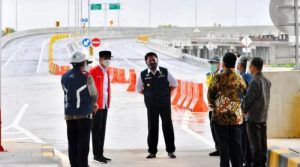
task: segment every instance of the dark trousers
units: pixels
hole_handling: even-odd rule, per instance
[[[242,159],[241,140],[241,125],[229,125],[223,126],[216,123],[215,126],[217,138],[219,142],[220,164],[221,167],[228,167],[230,166],[230,162],[231,160],[232,167],[242,167]]]
[[[266,166],[267,154],[267,137],[266,132],[267,126],[266,128],[266,123],[257,123],[247,122],[247,132],[249,140],[251,152],[252,160],[251,167],[264,167]]]
[[[157,152],[157,148],[159,133],[159,115],[160,115],[162,122],[162,128],[166,146],[166,151],[170,153],[175,151],[174,136],[174,132],[172,120],[171,115],[171,110],[170,106],[166,107],[163,107],[147,108],[148,122],[148,152],[151,153],[156,154]]]
[[[246,122],[244,121],[242,125],[242,146],[243,158],[243,162],[246,163],[246,167],[251,167],[251,154],[250,145],[247,132],[246,127]]]
[[[103,149],[104,145],[106,128],[107,114],[107,108],[104,109],[100,110],[99,110],[93,115],[92,126],[92,135],[93,149],[93,153],[95,157],[99,157],[103,156]]]
[[[85,118],[86,119],[68,120],[66,121],[67,127],[68,147],[69,160],[70,160],[71,167],[88,167],[88,163],[89,145],[90,137],[91,119]]]
[[[212,120],[212,111],[209,111],[209,117],[210,123],[210,127],[212,135],[215,145],[215,149],[218,150],[219,150],[218,148],[218,144],[215,128],[215,124],[214,126],[215,122],[215,121]]]

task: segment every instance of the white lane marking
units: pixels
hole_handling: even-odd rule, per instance
[[[14,51],[13,55],[9,57],[9,58],[4,64],[1,69],[4,70],[2,69],[6,68],[6,66],[11,62],[9,61],[13,61],[12,60],[23,47],[25,43],[26,43],[30,40],[26,40],[26,41],[21,42],[20,46],[19,44],[16,50]]]
[[[18,130],[22,133],[28,137],[11,138],[3,139],[1,140],[5,141],[10,141],[23,140],[30,139],[32,140],[36,143],[43,144],[47,144],[43,140],[33,134],[24,128],[23,128],[19,126],[19,122],[20,122],[27,108],[28,108],[29,104],[24,104],[20,110],[19,111],[14,121],[13,120],[13,124],[7,127],[5,129],[14,128]],[[60,158],[64,165],[62,166],[66,166],[67,165],[69,161],[68,156],[64,154],[58,150],[54,148],[53,147],[56,156],[57,155]]]
[[[40,53],[38,65],[36,71],[37,74],[39,71],[42,60],[43,55],[45,48],[48,43],[48,40],[45,40],[42,45],[41,48],[41,52]]]
[[[11,126],[14,127],[18,126],[20,121],[22,118],[29,105],[30,104],[24,104],[20,110],[19,111]]]
[[[189,116],[190,112],[189,111],[185,111],[185,112],[181,125],[181,129],[185,131],[194,137],[199,140],[203,143],[213,148],[215,147],[215,144],[210,140],[195,132],[189,128],[188,129]]]

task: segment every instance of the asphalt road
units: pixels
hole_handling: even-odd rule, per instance
[[[63,94],[60,83],[60,76],[55,76],[48,73],[48,41],[51,35],[46,34],[26,37],[17,39],[7,44],[2,51],[2,75],[1,79],[2,85],[2,114],[3,140],[10,141],[23,142],[24,144],[34,142],[51,144],[56,149],[66,155],[67,153],[67,146],[66,127],[63,112]],[[126,92],[127,85],[115,84],[112,87],[112,106],[108,113],[107,132],[105,147],[109,156],[120,161],[112,164],[112,166],[132,166],[134,161],[138,161],[137,166],[147,166],[148,162],[144,158],[147,154],[147,144],[146,140],[147,134],[147,124],[146,111],[143,101],[142,95]],[[212,150],[213,145],[207,119],[207,113],[192,113],[180,111],[174,109],[173,116],[178,157],[186,157],[169,163],[164,152],[164,140],[160,131],[159,155],[166,158],[159,159],[154,163],[161,164],[173,164],[176,166],[186,166],[200,164],[207,166],[215,166],[218,162],[216,158],[208,158],[207,153]],[[99,50],[107,49],[112,51],[113,56],[112,66],[117,67],[121,67],[126,69],[133,68],[138,72],[146,68],[144,58],[145,52],[154,51],[143,44],[135,42],[135,39],[118,39],[114,40],[103,40],[101,46],[93,51],[97,54]],[[198,82],[203,82],[207,71],[207,67],[196,66],[183,62],[179,59],[158,52],[159,60],[159,65],[166,67],[173,73],[176,78]],[[63,65],[68,65],[68,56],[64,47],[69,43],[74,42],[74,39],[65,39],[56,42],[54,46],[54,62]],[[133,162],[127,159],[133,158]],[[95,163],[91,166],[97,166]],[[121,156],[125,154],[129,156]]]

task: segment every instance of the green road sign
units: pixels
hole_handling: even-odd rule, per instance
[[[91,10],[102,10],[102,4],[91,4]]]
[[[120,3],[110,3],[109,5],[109,9],[112,10],[120,10]]]

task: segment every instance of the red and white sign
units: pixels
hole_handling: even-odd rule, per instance
[[[100,38],[93,38],[92,41],[92,46],[96,47],[100,46],[101,42]]]

